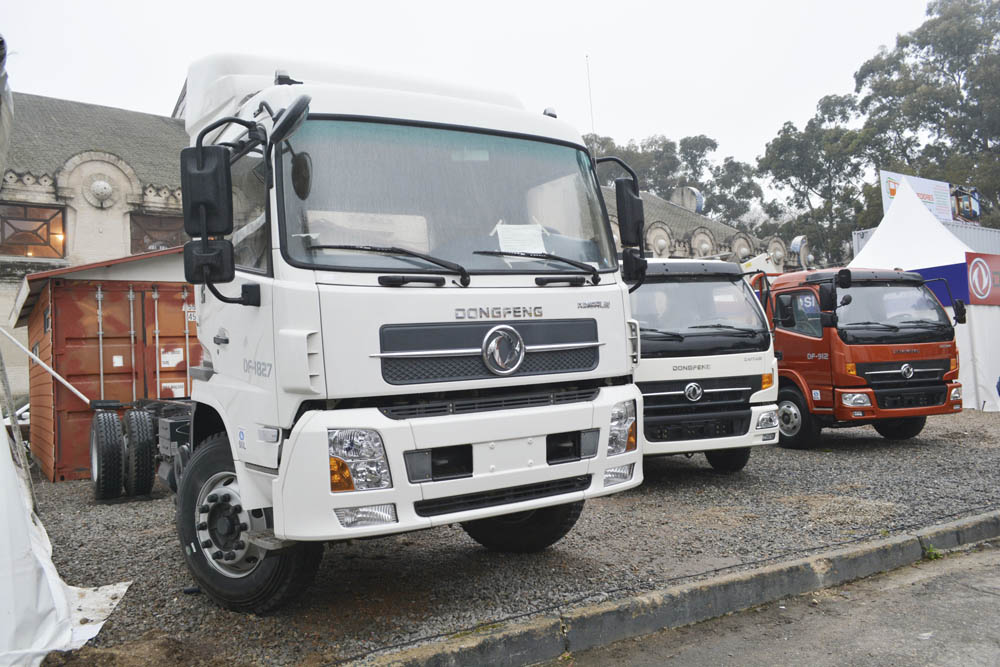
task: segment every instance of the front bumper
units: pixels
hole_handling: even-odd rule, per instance
[[[869,387],[862,388],[834,389],[834,416],[837,421],[852,421],[865,422],[875,420],[959,413],[962,408],[962,398],[954,400],[950,398],[953,390],[962,386],[958,381],[941,383],[938,387],[919,387],[908,389],[881,389],[877,392]],[[870,406],[847,406],[843,404],[842,395],[847,394],[867,394]],[[943,394],[943,402],[940,402],[940,387],[944,387]],[[933,404],[928,405],[919,405],[929,399]],[[894,405],[900,407],[884,407]]]
[[[634,385],[603,387],[593,401],[561,405],[410,419],[390,419],[375,408],[315,411],[304,414],[284,444],[280,469],[272,484],[275,537],[308,541],[345,539],[392,534],[572,502],[623,491],[642,483],[641,448],[608,458],[607,449],[611,411],[616,402],[634,399],[641,408],[641,396]],[[377,490],[330,492],[328,433],[329,428],[364,428],[377,430],[382,437],[392,477],[392,488]],[[414,483],[409,481],[403,455],[409,450],[472,444],[473,475],[458,479]],[[597,456],[592,458],[550,465],[546,461],[546,435],[600,428]],[[344,528],[334,510],[382,504],[394,504],[397,521],[380,525]],[[605,469],[633,465],[631,479],[611,486],[604,486]]]
[[[655,455],[678,454],[723,449],[738,448],[770,444],[775,444],[778,440],[778,427],[756,430],[757,421],[763,413],[777,410],[777,406],[772,404],[750,406],[749,430],[742,434],[726,437],[663,441],[648,440],[646,436],[646,428],[640,428],[640,445],[645,456]],[[696,421],[701,418],[697,415],[690,415],[691,419]]]

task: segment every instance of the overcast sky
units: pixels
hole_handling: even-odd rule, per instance
[[[0,27],[10,51],[7,65],[13,90],[170,115],[184,80],[189,61],[212,52],[235,51],[360,66],[471,84],[516,93],[530,110],[553,106],[561,117],[586,133],[591,129],[586,60],[589,54],[595,130],[620,142],[660,133],[674,139],[703,132],[720,143],[715,159],[730,155],[752,162],[787,119],[801,125],[811,116],[821,95],[853,91],[853,72],[882,45],[893,46],[897,34],[910,31],[924,21],[925,0],[815,2],[810,0],[649,2],[473,2],[305,2],[301,0],[224,2],[180,0],[162,3],[102,0],[31,3],[1,0]]]

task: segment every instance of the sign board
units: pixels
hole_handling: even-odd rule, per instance
[[[966,253],[966,264],[968,273],[969,299],[970,305],[995,305],[1000,306],[1000,255],[977,253]]]
[[[880,170],[880,182],[884,214],[888,212],[896,194],[904,179],[907,181],[930,212],[942,222],[953,222],[950,185],[946,182],[936,181],[888,171]]]

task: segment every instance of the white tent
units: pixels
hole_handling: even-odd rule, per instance
[[[49,651],[77,648],[97,634],[107,617],[124,594],[128,583],[110,585],[95,589],[84,589],[68,586],[61,580],[51,559],[52,548],[42,523],[32,510],[31,496],[26,481],[15,464],[9,436],[5,428],[0,428],[0,533],[3,537],[0,541],[0,665],[37,665]]]
[[[928,284],[952,315],[951,297],[968,302],[966,253],[973,250],[954,235],[926,208],[908,182],[904,180],[892,204],[871,238],[848,266],[855,268],[891,269],[897,268],[918,272],[928,279],[942,277],[948,281],[950,291],[937,282]],[[963,385],[963,407],[991,411],[1000,410],[998,381],[1000,377],[1000,355],[990,355],[990,331],[1000,331],[1000,306],[969,306],[967,325],[956,325],[956,335],[960,356],[960,380]]]

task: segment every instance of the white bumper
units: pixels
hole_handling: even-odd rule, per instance
[[[399,420],[387,417],[376,408],[312,411],[303,415],[284,444],[279,474],[272,482],[275,537],[296,540],[337,540],[396,533],[561,504],[614,493],[638,486],[642,480],[642,448],[608,458],[607,447],[611,409],[615,403],[633,398],[641,406],[640,394],[634,385],[601,388],[596,400],[562,405]],[[392,478],[392,488],[378,490],[330,492],[328,433],[329,428],[365,428],[378,430],[384,443]],[[554,482],[590,476],[589,484],[579,490],[474,509],[427,516],[427,511],[418,511],[418,502]],[[472,444],[473,475],[460,479],[414,483],[409,482],[403,456],[406,450]],[[597,456],[583,460],[549,465],[546,461],[546,435],[600,428]],[[370,526],[346,528],[340,524],[334,509],[394,503],[397,522]],[[604,470],[633,464],[632,477],[627,481],[604,487]]]
[[[644,427],[639,428],[641,449],[646,456],[654,455],[677,454],[723,449],[748,447],[769,444],[776,444],[778,440],[778,426],[764,429],[756,429],[760,416],[768,411],[777,411],[777,406],[773,404],[751,406],[751,415],[749,431],[745,434],[727,437],[666,442],[658,441],[650,441],[646,439]]]

